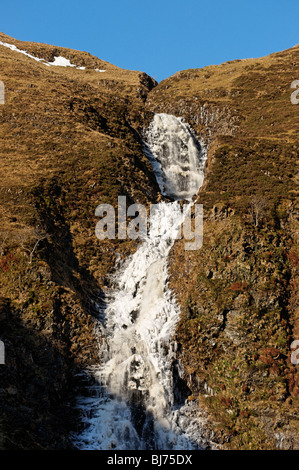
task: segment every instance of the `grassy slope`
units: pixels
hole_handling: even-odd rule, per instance
[[[198,134],[209,146],[205,183],[199,194],[198,202],[203,203],[205,215],[203,248],[198,252],[186,252],[182,242],[177,242],[171,256],[171,284],[182,307],[182,316],[176,333],[182,348],[181,356],[192,393],[191,399],[199,400],[200,406],[207,408],[218,424],[217,428],[226,432],[222,442],[229,441],[230,448],[298,448],[298,402],[299,388],[298,367],[290,363],[290,343],[299,337],[298,284],[298,153],[299,107],[290,103],[291,82],[299,77],[299,45],[292,49],[263,58],[229,62],[225,64],[180,72],[162,82],[150,93],[147,103],[150,110],[184,116]],[[249,209],[255,197],[266,204],[259,226],[255,226]],[[205,397],[207,390],[213,390],[213,394]]]
[[[0,286],[1,336],[6,346],[6,365],[1,368],[1,404],[4,423],[4,447],[49,448],[67,446],[64,416],[68,416],[68,408],[59,408],[71,397],[73,372],[97,360],[97,345],[93,331],[95,310],[93,302],[100,297],[107,273],[114,267],[117,252],[125,256],[135,247],[131,242],[99,241],[95,236],[95,226],[98,219],[94,215],[95,208],[102,203],[117,204],[117,195],[126,195],[129,201],[146,203],[156,200],[157,188],[150,165],[142,153],[139,134],[143,125],[152,113],[144,112],[143,101],[154,82],[143,73],[123,70],[85,53],[51,46],[19,42],[0,33],[0,40],[15,45],[37,57],[52,61],[55,56],[62,55],[76,65],[86,67],[85,71],[61,67],[49,67],[0,45],[0,79],[5,83],[6,103],[0,106]],[[47,235],[38,244],[30,261],[30,253],[38,240],[37,232]],[[94,68],[105,69],[105,73],[94,72]]]

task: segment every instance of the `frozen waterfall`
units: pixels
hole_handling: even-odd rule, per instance
[[[180,214],[178,199],[191,199],[202,184],[205,153],[189,127],[182,119],[167,114],[156,114],[145,136],[146,154],[152,163],[162,193],[172,198],[173,202],[161,202],[152,221],[153,225],[163,222],[159,235],[153,230],[137,250],[125,263],[115,277],[113,293],[108,294],[109,299],[105,313],[105,344],[101,344],[102,355],[99,361],[100,365],[92,370],[97,382],[90,396],[78,398],[78,405],[82,412],[86,426],[83,432],[76,436],[75,443],[81,449],[103,449],[131,450],[156,449],[164,450],[175,449],[200,449],[200,441],[197,437],[198,424],[190,411],[190,404],[176,403],[175,396],[174,365],[176,361],[175,345],[172,339],[179,314],[179,310],[167,286],[167,258],[174,241],[173,231],[180,228],[183,216],[173,217],[174,213]]]
[[[190,199],[197,193],[203,182],[203,170],[205,159],[205,153],[204,148],[198,141],[192,132],[188,124],[184,123],[182,118],[178,118],[174,116],[165,114],[155,114],[153,119],[146,133],[145,152],[152,164],[162,194],[177,200]]]

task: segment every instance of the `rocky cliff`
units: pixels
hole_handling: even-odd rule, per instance
[[[156,111],[183,117],[208,147],[205,182],[197,198],[204,207],[204,244],[199,252],[185,252],[182,242],[176,242],[170,257],[170,283],[182,311],[176,338],[179,348],[179,359],[192,395],[188,398],[209,416],[211,431],[224,448],[298,448],[298,368],[290,360],[292,340],[299,339],[298,308],[298,202],[298,107],[290,102],[290,84],[299,77],[299,47],[256,60],[251,59],[180,72],[159,84],[143,73],[124,70],[85,53],[48,45],[21,42],[0,33],[0,78],[5,86],[5,104],[0,106],[1,178],[0,201],[1,224],[0,235],[0,339],[5,342],[6,364],[1,366],[1,447],[6,448],[72,448],[67,432],[74,429],[73,397],[80,382],[76,377],[88,365],[96,362],[98,354],[93,325],[98,321],[98,308],[117,259],[127,257],[135,248],[134,241],[107,240],[100,242],[95,236],[95,207],[103,202],[116,205],[118,195],[126,195],[129,202],[152,203],[161,197],[151,166],[143,153],[142,136]],[[62,57],[68,66],[54,66]]]

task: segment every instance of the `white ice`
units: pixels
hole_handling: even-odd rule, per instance
[[[173,391],[173,363],[176,359],[173,336],[179,316],[179,309],[168,286],[167,258],[183,219],[178,200],[170,203],[163,202],[157,205],[151,220],[152,230],[137,250],[127,261],[115,277],[114,289],[110,296],[106,311],[105,339],[100,348],[102,355],[94,371],[99,383],[96,396],[86,398],[80,397],[78,405],[85,417],[86,429],[74,439],[80,449],[178,449],[201,448],[197,421],[188,414],[188,404],[175,410]],[[165,114],[155,115],[147,134],[146,150],[164,194],[171,195],[174,199],[189,198],[196,194],[203,180],[203,168],[206,155],[189,128],[181,119]],[[138,422],[143,408],[143,423]]]

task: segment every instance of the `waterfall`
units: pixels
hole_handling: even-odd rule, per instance
[[[197,193],[203,182],[203,169],[206,156],[203,147],[198,141],[192,132],[188,124],[184,123],[182,118],[178,118],[174,116],[165,114],[155,114],[153,119],[146,134],[145,152],[152,164],[162,194],[176,200],[189,199]]]
[[[153,228],[160,227],[159,233],[153,229],[136,251],[124,264],[114,281],[114,288],[105,311],[105,344],[101,344],[100,366],[94,368],[93,375],[98,380],[92,395],[78,398],[78,405],[84,415],[85,429],[74,439],[80,449],[116,450],[171,449],[199,449],[198,424],[190,411],[190,405],[175,403],[174,365],[176,361],[176,348],[172,338],[179,315],[179,310],[167,285],[167,258],[174,241],[174,234],[180,227],[183,221],[178,199],[191,199],[203,182],[203,168],[206,155],[187,124],[180,118],[165,114],[156,114],[145,135],[145,152],[152,164],[162,193],[172,198],[173,202],[158,204],[151,221]]]

